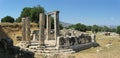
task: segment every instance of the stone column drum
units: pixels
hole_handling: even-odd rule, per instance
[[[28,17],[26,17],[26,39],[29,44],[30,44],[31,41],[30,36],[30,32],[31,34],[30,29],[30,18]]]
[[[94,34],[93,34],[91,36],[91,42],[96,42],[95,37],[96,39],[96,35]]]
[[[26,30],[25,25],[25,18],[22,18],[22,41],[26,41],[26,31],[25,28]]]
[[[45,37],[44,36],[44,32],[45,20],[45,14],[44,13],[40,13],[39,18],[39,39],[40,45],[44,45],[44,41]]]
[[[50,15],[47,15],[47,32],[46,37],[47,35],[46,40],[48,40],[50,39],[50,37],[51,25]]]
[[[56,41],[58,34],[59,36],[59,11],[55,11],[54,14],[55,15],[54,18],[54,29],[55,35],[54,33],[55,39]]]

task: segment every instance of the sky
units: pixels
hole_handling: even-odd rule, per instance
[[[59,15],[60,21],[73,24],[80,23],[87,25],[95,25],[93,24],[102,25],[120,25],[120,0],[0,0],[0,19],[8,15],[13,17],[16,18],[20,16],[21,12],[24,7],[33,7],[39,5],[45,8],[46,12],[50,12],[55,10],[59,10],[60,12],[60,17]]]

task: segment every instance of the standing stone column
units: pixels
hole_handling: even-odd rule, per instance
[[[25,24],[25,20],[26,22],[25,18],[22,18],[22,41],[26,41],[26,29],[25,26],[26,28]]]
[[[78,45],[78,38],[77,37],[73,37],[75,38],[75,45]]]
[[[70,41],[69,37],[65,37],[66,41],[66,45],[69,49],[70,44],[69,39]]]
[[[54,14],[55,15],[54,20],[54,30],[55,34],[53,35],[56,37],[54,37],[56,41],[58,34],[59,36],[59,11],[55,11]]]
[[[51,15],[47,15],[47,32],[46,36],[47,34],[46,40],[49,40],[50,39],[50,35],[51,27],[51,21],[49,16]]]
[[[91,36],[91,42],[96,42],[95,37],[96,39],[96,35],[94,34],[93,34]]]
[[[60,39],[63,37],[57,37],[56,44],[56,49],[59,49],[60,47]]]
[[[26,17],[26,39],[29,44],[31,40],[30,37],[30,32],[31,34],[30,29],[30,18],[28,17]]]
[[[36,34],[33,34],[33,37],[32,41],[36,41]]]
[[[39,18],[39,39],[40,45],[44,45],[44,29],[45,21],[45,17],[44,13],[40,13]]]

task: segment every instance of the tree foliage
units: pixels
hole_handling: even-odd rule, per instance
[[[91,31],[92,27],[93,26],[86,26],[87,31]]]
[[[16,22],[21,22],[21,18],[24,17],[30,17],[31,22],[35,22],[38,23],[39,21],[39,15],[40,13],[44,13],[45,11],[45,9],[39,5],[37,6],[35,6],[31,8],[32,7],[27,7],[23,8],[23,9],[21,13],[20,18],[19,16],[16,20]]]
[[[54,19],[55,18],[51,17],[51,29],[54,29]],[[59,24],[59,28],[62,29],[63,29],[63,28],[62,24]]]
[[[13,23],[14,22],[14,18],[10,16],[7,16],[3,18],[2,17],[1,22],[6,22]]]
[[[20,16],[22,17],[26,17],[31,15],[31,13],[30,13],[32,8],[28,7],[23,8],[23,11],[22,11]]]
[[[115,28],[111,28],[110,31],[112,32],[116,32],[118,30]]]
[[[103,29],[103,31],[109,32],[110,30],[110,28],[106,26],[104,26]]]
[[[93,33],[97,33],[99,30],[100,29],[99,26],[95,25],[92,26],[92,31]]]
[[[85,32],[86,31],[91,31],[95,33],[100,32],[116,32],[116,28],[111,28],[107,26],[99,26],[97,25],[89,26],[79,23],[77,24],[71,25],[67,28],[70,29],[68,28],[73,29]]]
[[[21,17],[18,17],[16,20],[16,22],[21,22]]]
[[[69,26],[68,28],[69,28],[81,31],[85,32],[87,30],[87,26],[83,24],[79,23],[77,23],[77,24]]]
[[[62,24],[59,24],[60,30],[64,28],[63,27]]]
[[[32,23],[33,22],[34,22],[38,23],[39,19],[39,15],[40,13],[44,13],[45,11],[43,7],[39,6],[36,6],[32,8],[30,14],[32,15],[30,15]]]
[[[120,26],[118,26],[117,29],[117,33],[120,34]]]

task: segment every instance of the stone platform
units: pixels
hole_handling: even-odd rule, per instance
[[[26,44],[25,42],[22,42],[17,45],[18,46],[22,48],[20,49],[25,49],[23,50],[34,52],[36,54],[50,54],[48,53],[53,54],[60,54],[64,53],[71,54],[76,52],[77,51],[83,50],[86,49],[93,47],[95,47],[99,45],[95,42],[87,43],[78,45],[70,46],[68,47],[70,48],[65,48],[66,47],[68,46],[64,46],[64,48],[61,48],[57,49],[59,48],[55,46],[46,46],[48,45],[44,46],[40,46],[39,43],[40,42],[31,42],[31,45]]]
[[[30,27],[30,18],[28,17],[22,18],[22,41],[18,44],[16,45],[19,46],[21,50],[30,51],[35,53],[36,54],[62,54],[66,53],[68,54],[75,53],[77,51],[85,49],[96,46],[97,44],[95,40],[95,37],[97,36],[93,35],[91,36],[87,34],[82,33],[82,35],[80,32],[72,30],[70,30],[67,32],[68,31],[63,31],[63,33],[60,33],[59,20],[59,11],[52,11],[54,12],[50,12],[46,14],[44,13],[40,13],[39,18],[39,27],[38,31],[35,31],[31,32]],[[51,20],[52,22],[51,18],[53,15],[54,21],[54,29],[51,28]],[[46,25],[46,29],[45,27]]]
[[[71,49],[59,49],[53,46],[40,46],[39,43],[35,42],[31,42],[31,45],[30,46],[24,42],[20,42],[20,43],[15,46],[17,46],[21,47],[21,49],[27,50],[35,53],[36,54],[43,54],[50,53],[54,54],[67,53],[73,53],[76,52]],[[28,46],[29,46],[29,47],[28,48]]]

